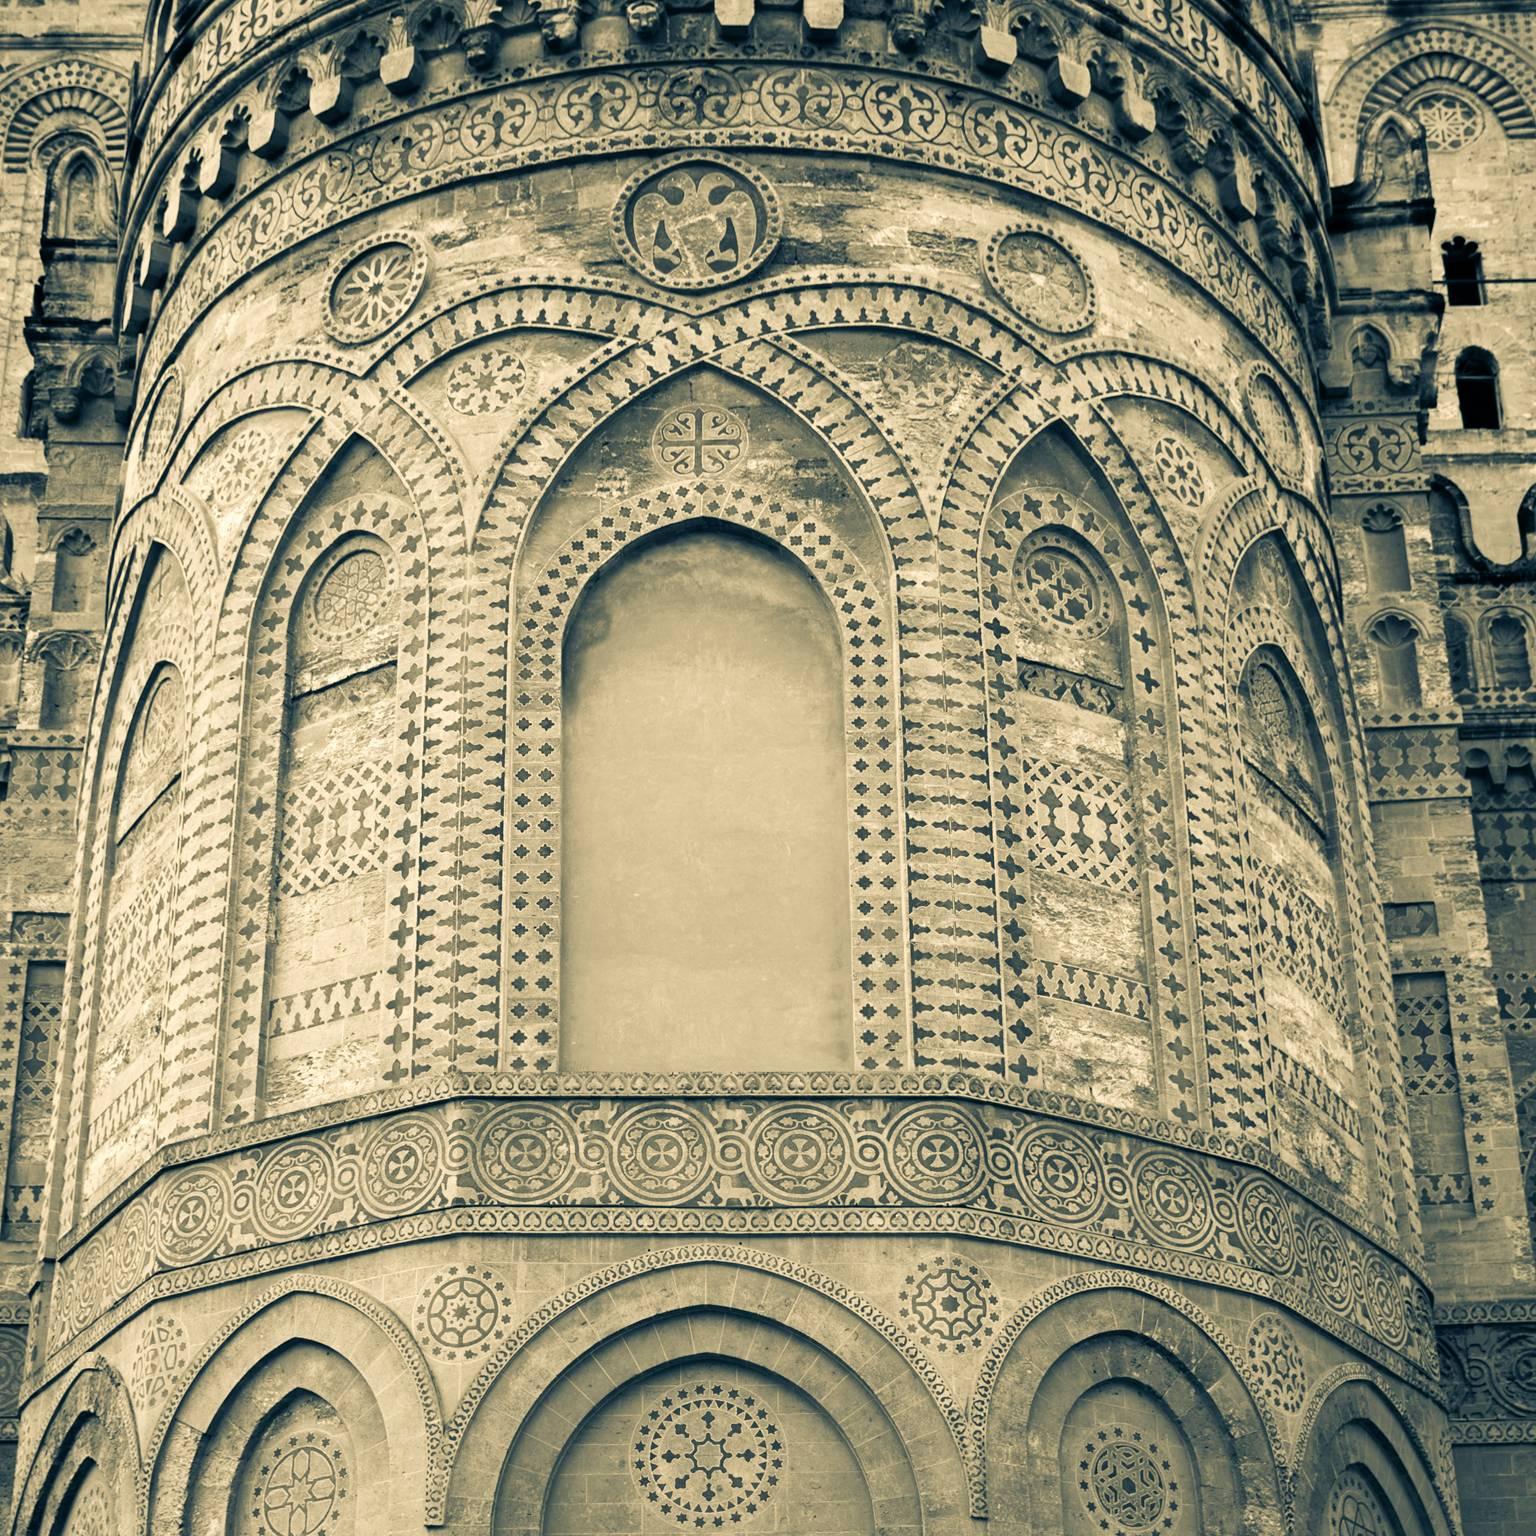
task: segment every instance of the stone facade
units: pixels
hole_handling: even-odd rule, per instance
[[[1514,1536],[1536,1500],[1536,768],[1536,473],[1526,470],[1536,377],[1522,179],[1536,128],[1536,38],[1525,10],[1213,3],[933,6],[922,0],[554,0],[252,4],[20,12],[0,79],[0,257],[12,279],[4,384],[20,425],[0,474],[0,1149],[0,1462],[24,1536],[664,1535],[671,1530],[1282,1536]]]

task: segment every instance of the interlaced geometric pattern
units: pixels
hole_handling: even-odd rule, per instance
[[[1021,785],[1028,852],[1032,865],[1132,894],[1140,888],[1133,813],[1128,787],[1122,782],[1069,766],[1033,761],[1021,763]]]
[[[1423,127],[1428,147],[1435,152],[1450,153],[1463,149],[1481,134],[1484,124],[1482,112],[1473,102],[1457,93],[1442,90],[1425,93],[1412,103],[1410,110]]]
[[[1265,963],[1271,963],[1312,995],[1337,1010],[1342,1002],[1342,967],[1340,935],[1336,916],[1310,895],[1286,869],[1255,858],[1256,893],[1261,942]]]
[[[1406,1091],[1415,1094],[1443,1094],[1457,1092],[1459,1084],[1451,1032],[1451,1018],[1444,978],[1439,974],[1398,975],[1393,978],[1396,1018]]]
[[[281,850],[278,871],[278,888],[283,895],[295,896],[381,868],[389,853],[388,826],[383,814],[393,765],[372,760],[364,760],[288,789],[283,797]]]
[[[1022,549],[1015,572],[1016,587],[1022,600],[1028,601],[1039,617],[1054,628],[1086,639],[1104,633],[1114,617],[1096,574],[1074,553],[1058,545],[1031,541]]]
[[[1342,1474],[1330,1498],[1327,1531],[1327,1536],[1386,1536],[1390,1528],[1383,1517],[1375,1492],[1358,1472],[1351,1469]]]
[[[290,1435],[264,1448],[252,1490],[252,1508],[256,1531],[271,1536],[316,1536],[339,1521],[347,1494],[347,1469],[339,1448],[326,1435],[311,1432]]]
[[[1087,1444],[1079,1464],[1079,1486],[1090,1514],[1096,1516],[1100,1529],[1116,1536],[1172,1528],[1174,1515],[1178,1509],[1178,1483],[1169,1479],[1170,1464],[1155,1442],[1146,1440],[1141,1432],[1116,1425],[1100,1431]]]
[[[756,1514],[773,1494],[785,1465],[784,1440],[767,1409],[748,1393],[719,1383],[695,1383],[677,1388],[659,1398],[639,1422],[633,1446],[636,1483],[657,1513],[693,1529],[720,1529]]]
[[[941,1255],[930,1262],[919,1262],[914,1273],[908,1275],[900,1295],[903,1318],[910,1318],[939,1352],[964,1353],[992,1336],[996,1304],[992,1283],[980,1267]]]
[[[120,907],[114,901],[104,957],[102,988],[102,1015],[105,1020],[139,1001],[157,980],[163,981],[168,969],[170,932],[169,909],[174,889],[176,871],[166,863],[140,872],[143,883],[127,892],[129,899]]]

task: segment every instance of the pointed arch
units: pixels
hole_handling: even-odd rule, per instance
[[[701,480],[643,495],[575,525],[577,532],[553,549],[525,543],[512,594],[510,755],[514,804],[528,800],[537,785],[537,817],[515,814],[509,826],[506,909],[509,915],[505,983],[511,1017],[504,1066],[549,1071],[560,1059],[559,952],[553,943],[561,898],[562,796],[559,768],[568,702],[562,684],[562,646],[579,599],[595,580],[605,578],[615,557],[647,535],[710,522],[756,535],[789,554],[817,586],[840,635],[837,687],[847,728],[838,747],[848,792],[843,808],[849,851],[843,883],[851,925],[877,923],[884,935],[855,962],[841,1060],[871,1067],[899,1067],[910,1063],[903,969],[897,945],[901,893],[898,791],[894,773],[870,775],[860,765],[895,759],[894,626],[885,573],[874,572],[804,500],[770,501],[742,486]],[[836,1064],[819,1057],[807,1066]]]
[[[1059,427],[1036,436],[999,477],[979,549],[978,580],[991,643],[986,650],[992,781],[999,847],[997,884],[1010,1072],[1018,1082],[1159,1116],[1176,1099],[1162,1087],[1184,1064],[1166,1059],[1165,1020],[1180,1009],[1177,975],[1156,962],[1155,933],[1181,922],[1179,891],[1163,877],[1179,844],[1171,766],[1177,751],[1177,682],[1167,650],[1167,614],[1144,552],[1102,474],[1075,437]],[[1092,947],[1070,948],[1075,934],[1092,935]]]
[[[44,203],[43,230],[45,238],[69,240],[109,240],[115,237],[115,214],[112,175],[100,154],[92,145],[78,145],[58,157],[49,168]]]
[[[338,1422],[349,1444],[337,1444],[331,1475],[345,1474],[357,1533],[392,1529],[401,1510],[406,1525],[426,1520],[428,1495],[420,1474],[425,1466],[429,1483],[439,1475],[433,1452],[440,1442],[441,1415],[429,1368],[410,1333],[387,1308],[353,1286],[332,1277],[296,1275],[267,1289],[222,1326],[203,1348],[152,1431],[140,1513],[154,1529],[179,1529],[194,1500],[229,1496],[259,1462],[256,1449],[270,1449],[273,1461],[288,1453],[293,1434],[325,1436],[327,1422]],[[282,1418],[296,1406],[317,1422],[295,1428]]]
[[[17,1495],[12,1529],[16,1536],[66,1536],[66,1523],[84,1496],[100,1504],[111,1521],[102,1528],[129,1533],[138,1527],[135,1489],[142,1476],[141,1452],[130,1396],[121,1377],[106,1359],[92,1355],[81,1362],[50,1415]]]

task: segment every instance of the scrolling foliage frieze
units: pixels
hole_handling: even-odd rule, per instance
[[[1000,181],[1109,225],[1171,263],[1238,318],[1296,379],[1306,372],[1300,322],[1252,255],[1190,198],[1143,164],[1067,124],[1007,99],[883,71],[752,62],[581,71],[495,87],[468,98],[389,117],[352,135],[278,170],[239,199],[189,247],[181,269],[170,276],[145,363],[157,370],[195,321],[233,282],[282,251],[368,210],[469,177],[500,174],[580,156],[654,150],[656,144],[883,155],[912,164]]]
[[[460,1099],[248,1146],[163,1171],[61,1262],[52,1312],[52,1357],[82,1346],[113,1306],[142,1283],[202,1265],[216,1278],[295,1260],[292,1244],[391,1241],[394,1228],[420,1238],[438,1213],[494,1211],[497,1225],[522,1231],[764,1233],[953,1230],[1196,1279],[1276,1299],[1362,1347],[1433,1369],[1434,1349],[1426,1293],[1403,1266],[1260,1169],[1119,1132],[991,1105],[900,1098],[643,1100],[596,1097],[576,1099]]]

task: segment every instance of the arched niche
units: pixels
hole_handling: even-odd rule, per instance
[[[414,989],[404,985],[417,932],[415,847],[422,767],[426,626],[432,575],[431,551],[418,514],[403,494],[380,493],[376,486],[404,489],[372,450],[353,441],[325,470],[304,510],[280,529],[270,522],[242,547],[228,601],[229,624],[247,636],[240,734],[221,743],[239,772],[232,902],[239,915],[227,973],[220,1113],[238,1120],[335,1099],[407,1077],[414,1045]]]
[[[199,1355],[157,1421],[147,1445],[149,1529],[153,1531],[212,1531],[271,1536],[264,1524],[244,1524],[267,1496],[253,1476],[305,1443],[327,1451],[325,1461],[299,1457],[289,1465],[294,1482],[321,1486],[315,1497],[345,1530],[368,1536],[421,1530],[442,1432],[440,1410],[428,1369],[413,1338],[385,1307],[341,1281],[296,1275],[282,1281],[230,1318]],[[329,1533],[331,1523],[310,1528]]]
[[[286,693],[277,727],[278,787],[260,1086],[262,1109],[270,1114],[363,1091],[381,1082],[392,998],[391,877],[398,839],[393,808],[398,803],[401,726],[397,696],[400,630],[396,552],[370,531],[346,532],[312,562],[287,613]]]
[[[82,145],[67,151],[56,159],[49,170],[44,217],[44,233],[47,238],[71,240],[99,240],[113,238],[115,222],[112,210],[112,177],[98,154],[91,148]]]
[[[389,1450],[383,1420],[356,1368],[336,1352],[302,1339],[278,1347],[231,1393],[193,1451],[181,1522],[174,1529],[226,1531],[241,1536],[266,1536],[273,1531],[325,1532],[325,1536],[349,1536],[398,1529],[389,1502]]]
[[[1174,1308],[1144,1293],[1108,1289],[1078,1293],[1048,1306],[1012,1335],[999,1368],[985,1425],[989,1506],[1008,1511],[1020,1530],[1099,1536],[1105,1531],[1162,1531],[1177,1536],[1261,1536],[1278,1526],[1282,1504],[1279,1474],[1265,1425],[1242,1381],[1209,1336]]]
[[[896,1068],[909,1064],[893,592],[880,526],[826,443],[781,405],[705,369],[627,403],[573,459],[533,514],[513,570],[502,1065],[517,1070],[632,1067],[638,1070]],[[728,731],[736,745],[718,751],[697,735],[695,776],[712,763],[710,840],[671,837],[637,761],[622,805],[617,723],[579,710],[621,674],[612,668],[650,670],[645,687],[670,687],[668,710],[714,697],[718,719],[696,719],[699,731]],[[603,955],[593,921],[567,903],[566,881],[587,911],[606,880],[610,912],[623,898],[619,874],[579,867],[601,838],[633,864],[656,872],[649,890],[631,889],[611,940],[626,947]],[[712,620],[632,579],[645,561],[675,594],[694,585]],[[662,735],[651,740],[672,755],[670,803],[690,816],[678,752]],[[687,940],[666,917],[692,911],[711,938]],[[736,598],[686,566],[707,567],[714,550]],[[838,730],[841,816],[834,827],[831,734]],[[775,697],[779,736],[747,727]],[[627,952],[646,989],[622,983],[618,963]],[[575,728],[566,740],[566,687],[579,703]],[[832,869],[841,870],[841,907],[830,912]],[[776,783],[774,754],[801,778]],[[609,773],[606,803],[594,794],[603,772]]]
[[[12,1530],[19,1536],[111,1536],[135,1529],[137,1521],[136,1490],[140,1460],[132,1407],[125,1385],[112,1368],[99,1361],[86,1366],[67,1386],[50,1418],[28,1466],[18,1469],[24,1480],[17,1491]]]
[[[1345,1380],[1329,1388],[1309,1409],[1298,1451],[1294,1503],[1295,1529],[1327,1536],[1449,1536],[1450,1528],[1420,1448],[1393,1404],[1371,1382]]]
[[[853,1060],[843,647],[832,607],[810,571],[783,546],[729,522],[695,518],[633,542],[592,577],[569,616],[562,649],[561,1062],[566,1068],[664,1071],[847,1068]]]
[[[86,607],[91,592],[94,562],[91,557],[96,547],[95,542],[84,530],[76,527],[68,529],[56,540],[55,547],[51,607],[55,613],[80,611]]]
[[[540,1536],[588,1536],[596,1525],[625,1532],[666,1527],[689,1531],[741,1524],[764,1536],[875,1536],[877,1525],[871,1495],[858,1461],[845,1436],[820,1405],[781,1376],[735,1360],[705,1356],[631,1380],[594,1408],[567,1442],[543,1503]],[[519,1527],[497,1515],[492,1536],[513,1536]]]
[[[84,952],[96,962],[85,997],[88,1017],[94,1015],[85,1124],[84,1194],[95,1200],[153,1149],[157,1133],[166,1011],[174,962],[173,939],[182,898],[184,805],[191,695],[189,677],[191,604],[181,566],[169,550],[157,546],[147,562],[129,642],[116,664],[117,680],[101,760],[105,770],[98,811],[104,828],[99,906],[88,908]]]
[[[1237,567],[1226,631],[1232,739],[1249,883],[1251,922],[1268,1030],[1267,1063],[1279,1147],[1288,1160],[1359,1200],[1367,1196],[1366,1170],[1375,1151],[1369,1108],[1367,1031],[1360,1015],[1357,897],[1350,882],[1359,838],[1343,753],[1342,706],[1321,639],[1320,624],[1304,579],[1282,538],[1269,533],[1250,546]]]
[[[998,879],[1004,1017],[1010,1074],[1018,1081],[1156,1115],[1177,1095],[1167,1082],[1184,1068],[1168,1048],[1167,1025],[1185,1018],[1182,976],[1157,954],[1152,935],[1179,931],[1185,923],[1178,880],[1168,878],[1181,837],[1172,767],[1178,760],[1175,675],[1158,581],[1107,483],[1078,441],[1059,429],[1039,435],[1009,466],[986,518],[978,551]]]
[[[603,1505],[614,1530],[707,1529],[748,1522],[764,1531],[873,1532],[875,1528],[921,1530],[926,1523],[907,1443],[876,1393],[861,1376],[803,1331],[733,1309],[704,1304],[612,1333],[574,1361],[536,1397],[525,1385],[499,1399],[515,1408],[526,1402],[497,1477],[491,1536],[566,1536],[581,1529],[582,1500]],[[963,1489],[951,1486],[959,1469],[935,1456],[932,1521],[947,1527]],[[739,1488],[707,1475],[722,1462],[743,1477]],[[682,1440],[702,1442],[703,1462],[682,1452]]]

